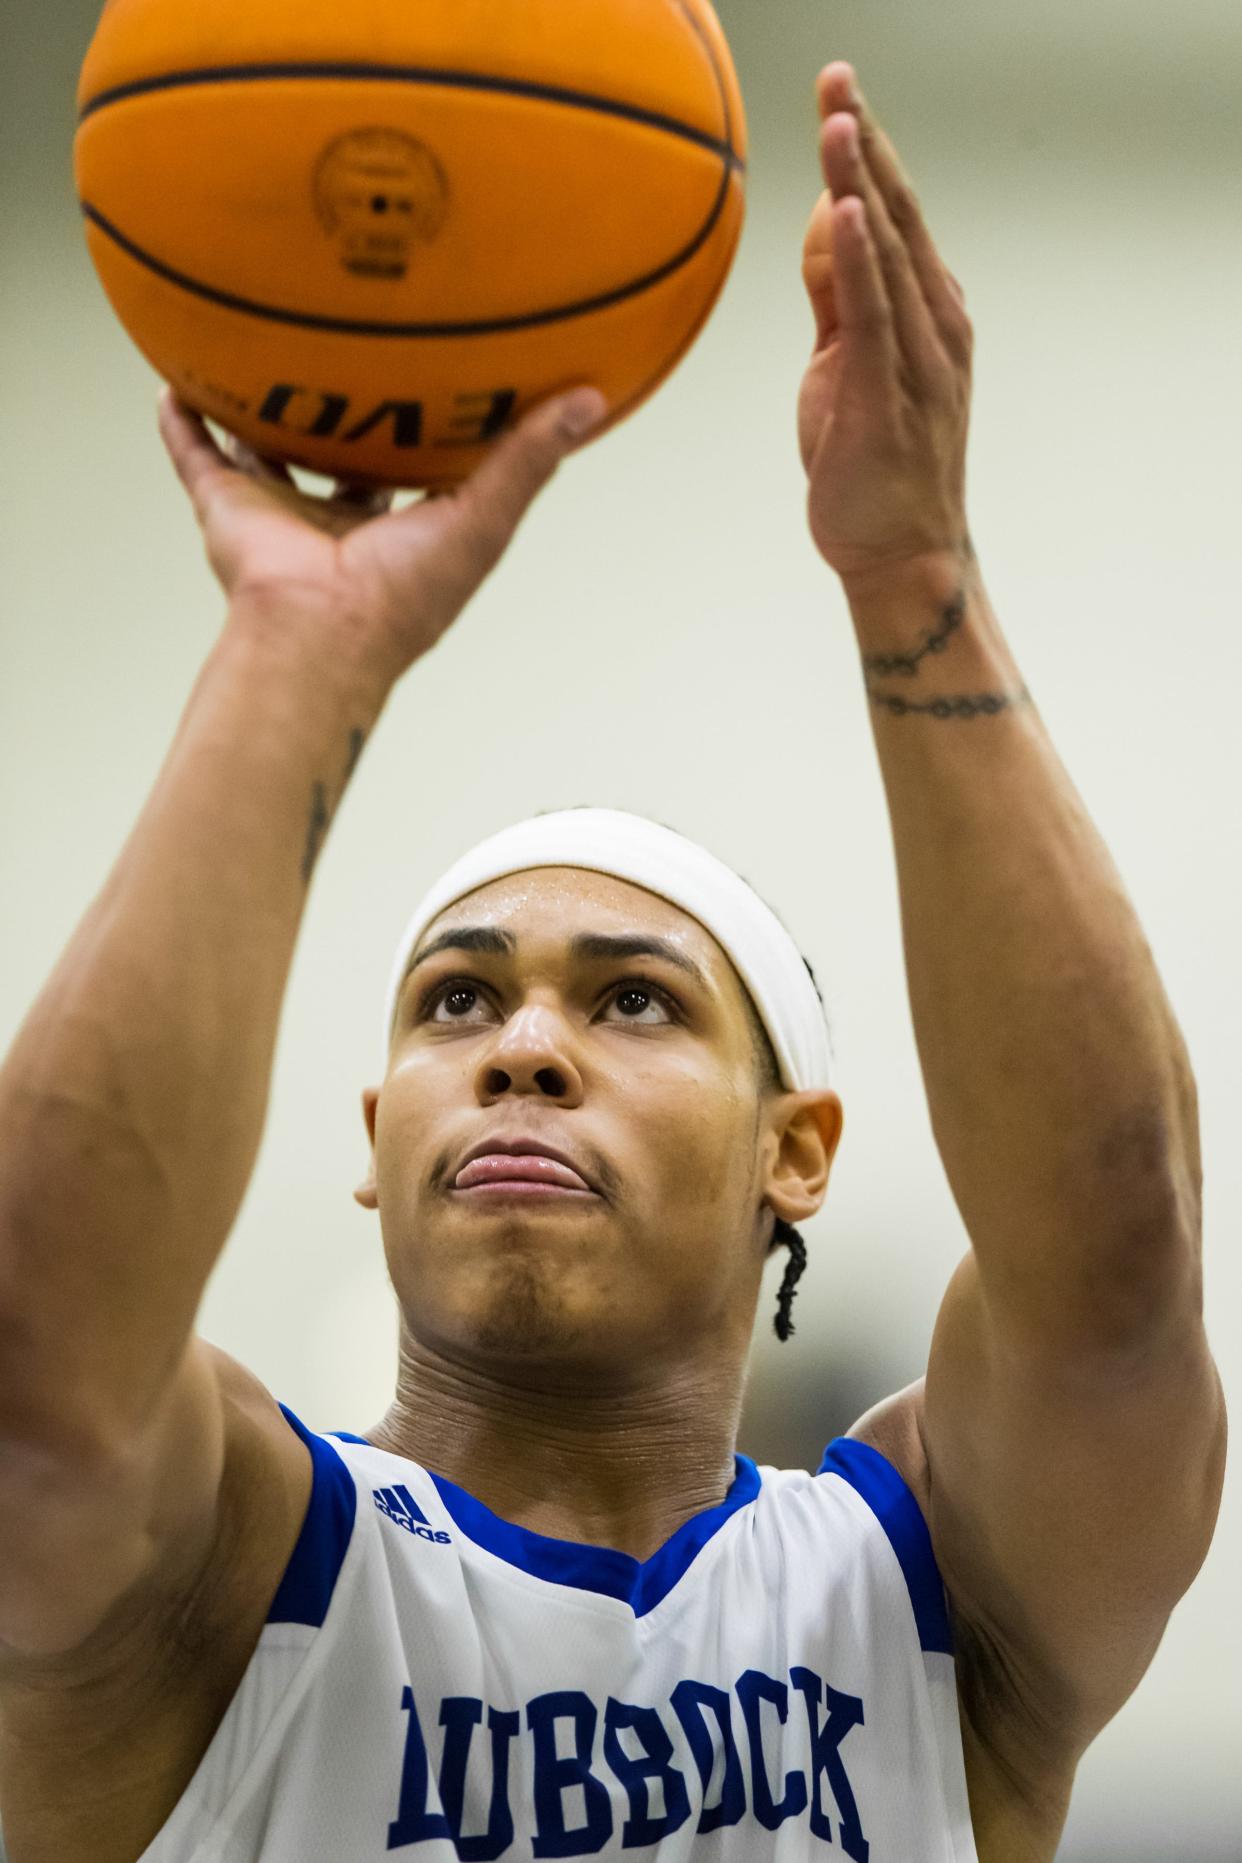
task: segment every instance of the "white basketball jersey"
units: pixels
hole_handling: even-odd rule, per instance
[[[539,1535],[503,1521],[454,1483],[350,1434],[316,1435],[283,1410],[314,1458],[313,1492],[305,1525],[245,1675],[186,1793],[140,1863],[449,1863],[449,1859],[630,1858],[668,1863],[805,1863],[977,1863],[967,1798],[949,1618],[926,1524],[903,1478],[871,1447],[843,1438],[829,1447],[819,1473],[772,1470],[741,1456],[726,1500],[685,1523],[648,1562]]]

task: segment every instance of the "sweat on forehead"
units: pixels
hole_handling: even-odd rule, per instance
[[[569,946],[591,929],[615,936],[642,934],[684,952],[688,960],[731,968],[728,957],[709,930],[681,907],[630,881],[580,868],[547,866],[502,876],[453,902],[438,915],[419,942],[418,956],[449,931],[462,926],[494,925],[512,949],[514,940],[548,939]]]

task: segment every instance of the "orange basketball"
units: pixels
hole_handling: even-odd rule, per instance
[[[82,69],[74,168],[91,257],[120,321],[151,363],[185,400],[259,450],[330,476],[408,487],[446,487],[470,474],[494,438],[537,401],[583,382],[606,392],[615,424],[647,399],[691,348],[721,292],[737,248],[744,215],[745,114],[729,45],[707,0],[109,0]]]

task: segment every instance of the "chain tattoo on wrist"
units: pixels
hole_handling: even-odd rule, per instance
[[[953,635],[964,625],[966,610],[966,597],[964,593],[958,595],[945,611],[941,628],[928,634],[920,650],[908,654],[871,656],[863,660],[864,669],[868,676],[890,676],[899,674],[906,677],[917,677],[921,663],[928,655],[943,653],[947,648]]]
[[[878,689],[874,682],[882,678],[918,679],[926,658],[945,653],[966,622],[967,596],[963,590],[948,604],[943,613],[940,627],[927,633],[921,646],[912,652],[865,656],[863,664],[868,692],[874,706],[892,716],[926,715],[940,720],[963,719],[996,715],[1030,701],[1030,693],[1024,685],[1016,696],[997,693],[971,695],[943,696],[923,701],[904,697],[897,693]]]
[[[325,838],[334,815],[329,807],[327,786],[317,781],[313,786],[311,809],[307,840],[301,871],[304,885],[309,885]],[[366,733],[359,728],[351,732],[349,757],[341,787],[342,795],[354,773],[366,742]]]

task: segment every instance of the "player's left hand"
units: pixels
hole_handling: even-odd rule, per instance
[[[972,383],[973,332],[961,287],[945,266],[923,221],[917,198],[892,145],[852,87],[856,81],[850,65],[834,62],[818,78],[821,159],[827,188],[811,216],[802,269],[817,324],[815,351],[800,393],[799,442],[810,481],[809,512],[813,540],[849,590],[892,574],[900,576],[921,559],[970,556],[965,503],[966,458]]]

